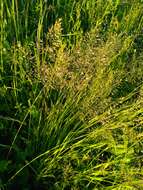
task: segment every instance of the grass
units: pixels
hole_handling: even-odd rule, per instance
[[[116,0],[107,1],[101,0],[88,0],[80,1],[68,0],[44,1],[40,0],[30,1],[5,0],[0,3],[1,27],[1,41],[0,45],[1,53],[0,78],[0,189],[16,189],[75,190],[85,189],[94,190],[138,190],[143,188],[143,107],[143,37],[142,33],[143,27],[143,2],[139,0],[126,1]]]

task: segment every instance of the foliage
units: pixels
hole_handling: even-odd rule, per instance
[[[77,0],[55,0],[51,1],[37,0],[28,1],[7,0],[0,2],[1,22],[1,38],[0,47],[1,51],[0,80],[0,189],[18,189],[73,190],[87,189],[100,190],[104,189],[111,190],[138,190],[143,188],[142,180],[143,176],[143,82],[143,2],[139,0],[107,0]]]

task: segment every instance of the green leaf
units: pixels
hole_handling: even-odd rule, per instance
[[[9,166],[10,161],[5,160],[1,160],[0,163],[0,171],[1,173],[6,171],[8,168],[8,164]]]

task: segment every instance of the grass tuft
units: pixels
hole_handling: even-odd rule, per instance
[[[77,0],[59,0],[49,1],[41,0],[29,1],[5,0],[0,3],[1,36],[0,45],[0,118],[0,189],[8,190],[13,189],[74,190],[139,190],[143,189],[143,92],[143,2],[139,0],[107,0]]]

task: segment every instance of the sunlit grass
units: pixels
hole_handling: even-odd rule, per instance
[[[142,35],[143,25],[143,5],[141,0],[127,1],[116,0],[112,1],[95,0],[73,1],[44,1],[40,0],[30,1],[5,0],[0,3],[1,27],[1,42],[0,46],[1,52],[0,81],[0,189],[33,189],[78,190],[83,189],[104,190],[138,190],[143,188],[143,107],[143,50],[143,39]]]

